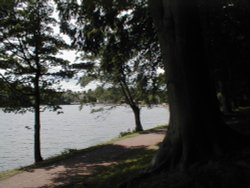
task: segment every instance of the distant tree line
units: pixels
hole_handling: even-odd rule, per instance
[[[113,87],[105,88],[101,86],[98,86],[96,89],[92,90],[91,89],[81,94],[81,100],[80,98],[81,103],[93,103],[112,104],[121,104],[126,103],[125,97],[124,96],[120,89],[116,87]],[[142,98],[144,97],[138,98],[137,97],[138,103],[146,105],[155,104],[159,104],[166,103],[167,101],[165,93],[165,91],[160,91],[162,92],[155,93],[147,96],[147,98]]]
[[[76,91],[66,90],[66,91],[50,93],[51,97],[55,98],[53,100],[55,104],[60,105],[83,104],[81,105],[88,104],[112,104],[117,105],[122,104],[126,104],[126,101],[124,96],[120,89],[116,87],[110,87],[106,88],[102,86],[98,86],[94,89],[90,89],[86,91]],[[166,95],[164,90],[162,90],[147,96],[147,98],[143,98],[143,97],[137,99],[139,104],[148,106],[158,104],[162,104],[167,102],[167,95]],[[6,101],[6,103],[1,103],[1,107],[9,107],[11,102],[7,103],[7,101],[14,101],[10,99],[12,99],[18,96],[12,96],[12,94],[16,94],[10,92],[0,96],[1,101]],[[41,101],[41,105],[48,105],[47,100]],[[24,104],[20,104],[20,106],[24,107],[25,103],[26,105],[29,104],[25,101],[23,101]],[[48,97],[46,95],[45,99]]]

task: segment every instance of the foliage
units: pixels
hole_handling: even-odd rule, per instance
[[[58,99],[60,102],[60,104],[80,104],[81,100],[83,100],[85,95],[84,92],[74,92],[70,90],[65,91],[61,92],[60,98]]]
[[[71,37],[74,42],[71,44],[81,52],[80,57],[83,62],[81,65],[92,63],[91,68],[87,69],[81,81],[82,86],[84,86],[93,80],[97,80],[104,84],[110,85],[120,90],[124,97],[125,102],[130,106],[134,113],[135,117],[136,130],[141,132],[142,128],[140,120],[140,109],[139,98],[144,98],[148,105],[155,99],[151,97],[159,90],[165,89],[167,85],[159,82],[157,70],[162,66],[161,56],[157,39],[153,26],[151,18],[148,13],[148,9],[147,2],[137,0],[128,2],[113,0],[104,0],[96,1],[82,0],[79,4],[75,1],[68,2],[57,0],[56,2],[59,8],[62,23],[69,19],[71,24],[61,24],[61,29]],[[75,12],[71,10],[72,5]]]
[[[136,132],[130,130],[129,128],[127,131],[124,131],[119,133],[119,137],[122,137],[133,134],[134,133]]]
[[[224,109],[228,112],[236,110],[239,106],[250,105],[250,91],[249,93],[250,83],[249,76],[250,67],[249,63],[250,57],[248,52],[249,48],[250,39],[248,34],[250,30],[250,26],[247,18],[249,17],[249,4],[246,0],[240,1],[233,0],[229,2],[225,1],[220,1],[214,4],[214,8],[207,11],[209,15],[206,28],[205,35],[209,57],[207,57],[210,63],[213,77],[216,83],[217,92],[219,92],[223,97],[224,103]]]
[[[97,86],[97,88],[93,90],[89,89],[91,90],[86,91],[81,94],[77,94],[82,96],[81,99],[80,98],[82,104],[89,103],[94,103],[113,104],[120,104],[125,103],[125,98],[123,94],[120,89],[121,88],[115,87],[110,87],[106,88],[101,86]],[[148,98],[143,98],[142,95],[139,99],[138,97],[138,101],[141,105],[154,104],[160,104],[165,103],[166,99],[166,96],[164,91],[158,91],[160,92],[153,94],[155,95],[149,95]]]
[[[4,79],[0,79],[0,89],[1,87],[0,94],[0,98],[1,104],[0,102],[0,107],[4,107],[6,111],[11,111],[11,109],[16,109],[16,111],[21,112],[26,112],[21,110],[26,107],[28,107],[27,108],[31,106],[31,101],[29,98],[29,96],[23,96],[21,92],[18,90],[26,91],[26,92],[30,90],[30,88],[25,87],[15,82],[13,83],[6,82],[6,80]]]
[[[0,39],[1,43],[0,50],[0,68],[5,71],[1,71],[1,84],[5,86],[1,88],[1,97],[8,99],[8,104],[1,104],[1,106],[8,106],[8,110],[20,111],[24,107],[33,108],[37,90],[39,90],[41,99],[41,104],[47,103],[46,104],[52,107],[59,102],[55,100],[58,94],[54,91],[54,85],[59,83],[59,78],[62,77],[71,76],[70,72],[67,71],[67,65],[69,62],[57,56],[61,49],[66,49],[69,47],[60,36],[54,33],[53,27],[58,23],[53,17],[53,6],[50,1],[36,1],[29,0],[25,1],[13,1],[10,8],[10,1],[5,1],[1,2],[1,7],[9,6],[9,9],[5,9],[3,13],[1,10],[2,15],[6,15],[0,21]],[[36,88],[36,82],[38,82],[39,88]]]
[[[0,21],[0,62],[2,70],[0,74],[4,87],[1,90],[3,98],[9,99],[6,104],[1,104],[1,106],[8,106],[4,109],[7,111],[24,112],[28,110],[34,111],[35,118],[34,121],[35,137],[34,146],[35,162],[39,162],[42,161],[40,146],[40,112],[48,108],[55,110],[60,109],[57,98],[59,93],[55,91],[54,85],[59,83],[61,77],[71,77],[73,73],[67,70],[69,62],[57,56],[60,51],[61,50],[69,48],[68,46],[60,36],[54,32],[54,28],[57,24],[57,22],[53,15],[54,11],[54,7],[51,0],[24,0],[20,1],[11,1],[11,3],[2,0],[0,6],[9,8],[1,12],[2,19]],[[40,106],[45,103],[47,105],[43,110]]]
[[[119,88],[124,95],[128,95],[126,102],[130,104],[138,102],[138,98],[147,98],[159,90],[165,90],[165,85],[159,81],[157,71],[159,67],[162,67],[158,41],[152,26],[152,22],[147,10],[147,3],[142,1],[135,1],[127,2],[111,0],[91,1],[82,1],[79,6],[74,0],[75,13],[69,8],[74,3],[70,2],[69,4],[59,0],[57,2],[62,20],[73,19],[75,22],[71,25],[63,25],[62,30],[70,36],[76,42],[72,44],[82,52],[81,57],[83,61],[83,65],[92,62],[94,66],[86,70],[85,74],[81,81],[82,86],[86,86],[90,82],[95,79],[99,79],[102,83],[111,84],[114,88]],[[150,99],[148,99],[147,103],[150,103]],[[132,101],[127,100],[132,98]]]

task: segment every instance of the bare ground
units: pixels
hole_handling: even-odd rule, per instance
[[[149,149],[160,143],[163,139],[165,130],[158,131],[152,132],[147,132],[143,134],[137,136],[114,142],[113,144],[107,145],[93,151],[88,152],[84,154],[79,154],[71,158],[46,167],[38,168],[27,170],[23,172],[11,177],[0,181],[0,188],[44,188],[60,186],[66,185],[73,181],[81,181],[82,177],[95,176],[95,169],[101,166],[110,166],[117,163],[122,160],[126,157],[128,153],[135,152],[139,149]]]

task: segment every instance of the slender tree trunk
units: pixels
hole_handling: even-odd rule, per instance
[[[199,13],[195,0],[185,1],[187,0],[151,0],[150,3],[151,12],[156,26],[162,53],[165,69],[168,79],[167,83],[168,87],[170,112],[170,125],[169,130],[157,155],[154,160],[154,164],[155,168],[173,168],[179,166],[185,168],[191,164],[209,157],[222,154],[228,143],[231,148],[234,141],[232,135],[233,131],[222,122],[215,90],[211,82],[208,64],[206,60],[202,34],[201,29]]]
[[[39,14],[38,13],[39,21],[37,24],[38,24],[35,30],[34,29],[35,48],[35,61],[36,67],[34,84],[35,96],[35,103],[34,107],[35,113],[34,111],[35,117],[35,123],[34,128],[35,126],[34,139],[34,153],[35,163],[39,163],[39,162],[43,161],[43,159],[41,155],[41,151],[40,134],[40,126],[41,128],[40,119],[40,107],[41,103],[40,99],[41,95],[40,94],[40,86],[39,86],[41,74],[40,57],[39,58],[40,50],[42,45],[41,40],[41,22]]]
[[[41,156],[40,138],[40,96],[39,79],[39,73],[36,73],[35,82],[35,107],[34,105],[35,113],[34,111],[35,119],[35,123],[34,128],[35,126],[34,137],[34,153],[35,163],[41,162],[43,160]]]
[[[129,89],[126,83],[127,82],[120,82],[120,84],[121,88],[126,100],[127,104],[129,104],[129,105],[133,111],[135,118],[135,131],[138,132],[143,131],[143,129],[140,118],[140,109],[137,103],[134,101]]]
[[[136,124],[135,131],[138,132],[143,131],[143,128],[141,123],[140,112],[140,108],[137,106],[133,106],[132,108],[135,118],[135,126]]]

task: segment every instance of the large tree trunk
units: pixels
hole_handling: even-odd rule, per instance
[[[35,84],[35,99],[34,114],[35,118],[34,133],[34,153],[35,163],[41,162],[43,160],[41,156],[40,138],[40,96],[39,79],[39,75],[37,72],[36,76],[34,86]]]
[[[156,26],[162,52],[163,59],[168,80],[167,84],[168,86],[170,113],[170,126],[159,152],[154,161],[154,167],[165,167],[169,168],[178,166],[185,167],[193,163],[206,158],[223,153],[231,136],[233,131],[224,124],[221,120],[218,102],[216,97],[216,93],[211,82],[208,64],[206,60],[203,39],[201,29],[199,13],[195,0],[185,1],[187,0],[152,0],[150,3],[151,12]]]

